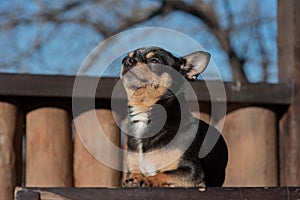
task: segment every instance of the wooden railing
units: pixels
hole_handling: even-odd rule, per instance
[[[83,102],[83,107],[81,111],[73,116],[71,109],[73,88],[75,77],[65,76],[25,75],[11,74],[0,74],[0,125],[2,146],[1,151],[2,162],[0,177],[2,194],[6,194],[5,199],[10,199],[15,186],[38,187],[119,187],[121,173],[102,164],[90,153],[91,149],[101,149],[102,141],[95,141],[88,151],[78,135],[76,128],[72,131],[72,119],[84,124],[87,132],[93,132],[95,125],[89,119],[92,110],[96,110],[96,115],[99,121],[104,121],[109,124],[104,131],[106,135],[115,145],[120,146],[120,131],[113,118],[110,106],[110,100],[114,86],[117,82],[118,78],[101,78],[101,83],[95,93],[95,107],[85,107],[84,102],[92,97],[77,96],[72,99],[79,99]],[[231,83],[224,83],[226,92],[228,109],[226,116],[217,116],[213,121],[225,120],[223,134],[229,146],[230,156],[225,186],[279,186],[280,169],[278,167],[278,121],[290,104],[291,88],[289,84],[283,83],[274,85],[262,83],[244,85],[237,90],[235,85]],[[204,81],[196,81],[191,84],[198,97],[202,116],[206,116],[205,120],[211,121],[211,103],[209,92]],[[96,77],[82,77],[87,84],[95,81]],[[125,115],[117,110],[112,110],[122,119]],[[126,104],[126,99],[119,99],[120,103]],[[26,157],[22,158],[22,152],[25,148]],[[25,162],[25,169],[23,172],[21,167]],[[22,145],[22,138],[26,144],[24,148]],[[217,102],[225,101],[221,98]],[[111,155],[112,158],[120,155]]]
[[[99,188],[71,188],[67,189],[59,188],[31,188],[19,191],[16,196],[16,200],[38,200],[42,199],[63,200],[67,199],[78,200],[88,200],[95,199],[99,200],[124,199],[136,200],[145,199],[149,200],[166,199],[187,200],[185,199],[194,200],[204,199],[211,200],[246,200],[297,200],[300,196],[300,187],[283,187],[281,188],[208,188],[205,190],[200,190],[197,188],[154,188],[148,189],[144,188],[138,189],[121,189]]]

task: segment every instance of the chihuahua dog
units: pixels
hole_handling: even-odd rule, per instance
[[[218,130],[204,122],[193,117],[189,110],[185,97],[185,82],[190,81],[194,81],[201,72],[205,70],[210,60],[210,54],[206,52],[202,51],[195,52],[183,57],[177,57],[162,48],[156,47],[144,47],[131,52],[122,60],[121,79],[128,98],[128,112],[129,116],[128,129],[128,136],[127,140],[128,152],[125,159],[128,169],[127,177],[123,182],[123,187],[203,187],[207,186],[217,187],[222,186],[225,178],[225,173],[228,157],[227,145]],[[208,134],[217,135],[216,141],[203,142]],[[210,149],[205,156],[200,157],[200,149],[203,149],[212,142],[212,146],[205,149]]]

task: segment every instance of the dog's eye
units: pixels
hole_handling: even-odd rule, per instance
[[[148,62],[156,64],[157,63],[159,63],[159,60],[156,58],[151,58]]]

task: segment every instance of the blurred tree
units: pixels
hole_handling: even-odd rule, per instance
[[[251,81],[273,81],[278,79],[271,72],[275,70],[277,60],[276,51],[276,5],[275,0],[270,0],[263,3],[257,0],[236,1],[232,0],[162,0],[150,1],[128,0],[121,1],[117,0],[100,0],[72,1],[68,0],[54,1],[47,0],[23,1],[18,0],[12,1],[7,0],[0,3],[0,26],[1,30],[0,41],[0,68],[12,71],[35,72],[35,67],[50,66],[42,69],[44,73],[60,73],[73,74],[74,66],[78,66],[90,49],[102,40],[120,32],[134,27],[155,26],[171,28],[185,33],[193,37],[207,49],[215,49],[213,54],[219,54],[219,60],[215,59],[218,66],[229,65],[230,75],[226,79],[241,83]],[[269,6],[270,1],[273,1],[273,6]]]

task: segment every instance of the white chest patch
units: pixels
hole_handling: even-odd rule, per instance
[[[149,116],[149,112],[143,112],[136,109],[135,107],[131,107],[129,111],[129,119],[131,123],[131,131],[133,132],[129,133],[133,136],[138,137],[136,138],[141,138],[143,134],[144,134],[148,126],[149,120],[150,122]]]
[[[149,112],[145,112],[141,111],[134,107],[131,107],[129,111],[129,119],[131,123],[131,135],[137,138],[142,138],[147,129],[150,119],[149,116]],[[145,160],[143,151],[143,147],[142,143],[139,139],[137,140],[138,146],[138,161],[139,165],[138,166],[139,170],[143,175],[147,176],[151,176],[156,175],[156,167],[150,163]]]
[[[141,173],[145,176],[153,176],[157,174],[157,168],[155,166],[145,159],[144,154],[142,149],[143,147],[141,142],[139,141],[138,140],[139,145],[138,143],[138,151],[139,165],[139,169]]]
[[[129,110],[129,119],[131,126],[130,135],[136,137],[137,147],[137,152],[128,152],[127,157],[127,166],[130,171],[137,171],[141,172],[144,176],[153,176],[160,172],[165,171],[172,170],[176,169],[180,161],[180,157],[184,152],[179,148],[157,149],[156,151],[148,152],[147,153],[143,152],[143,143],[140,139],[147,136],[144,134],[149,134],[149,129],[150,115],[148,110],[147,112],[138,110],[136,107],[132,106]]]

